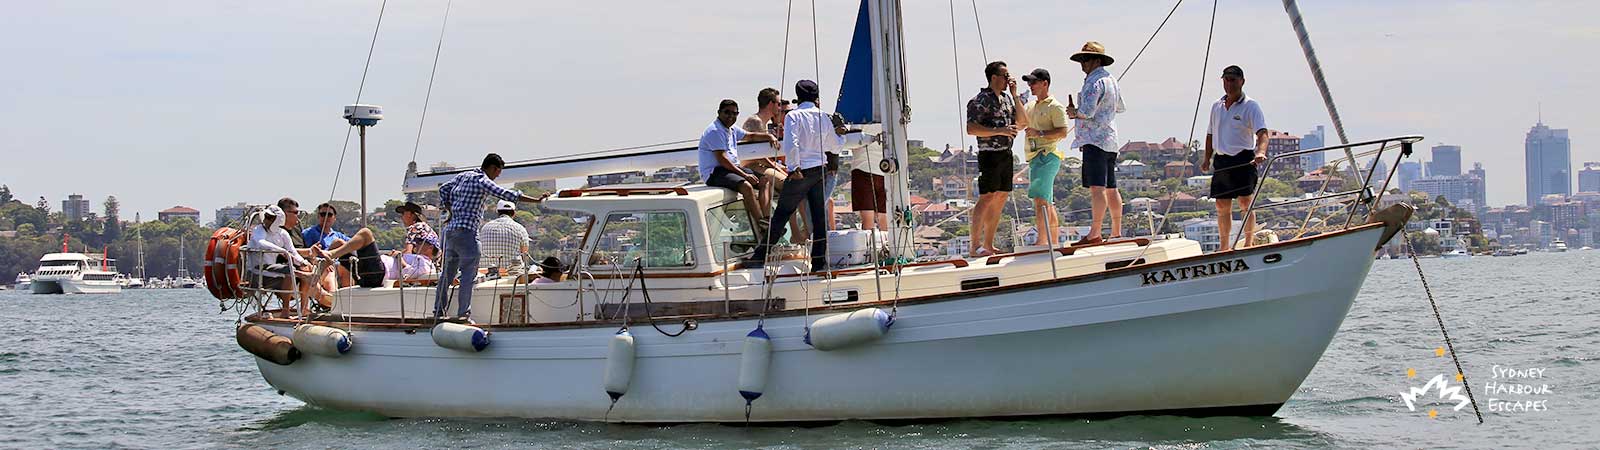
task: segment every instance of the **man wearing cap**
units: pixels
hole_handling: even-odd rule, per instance
[[[1079,94],[1081,109],[1069,98],[1067,109],[1068,117],[1075,119],[1076,132],[1072,146],[1082,152],[1082,185],[1090,190],[1092,223],[1088,235],[1076,244],[1090,244],[1102,241],[1101,228],[1103,220],[1109,215],[1111,223],[1110,238],[1121,237],[1123,202],[1116,185],[1117,145],[1117,132],[1114,120],[1116,115],[1125,111],[1116,79],[1110,76],[1105,67],[1113,64],[1114,60],[1100,43],[1091,40],[1069,59],[1079,63],[1086,76]]]
[[[739,110],[737,102],[730,99],[724,99],[719,104],[717,117],[703,132],[698,145],[698,159],[701,181],[707,185],[732,190],[740,195],[746,210],[757,227],[756,232],[761,232],[768,218],[766,208],[757,192],[763,181],[740,164],[737,145],[750,139],[772,139],[765,131],[753,132],[734,126],[738,118]]]
[[[526,227],[515,221],[516,205],[508,201],[499,201],[496,207],[497,217],[483,224],[479,231],[481,259],[491,268],[491,273],[498,273],[497,268],[506,271],[508,276],[516,276],[524,273],[523,256],[527,254],[529,238]]]
[[[436,289],[435,316],[442,317],[449,300],[449,292],[453,282],[459,282],[457,316],[463,320],[470,321],[472,287],[476,277],[480,257],[477,233],[483,214],[483,199],[490,194],[507,201],[539,202],[543,198],[535,198],[501,187],[492,181],[500,175],[505,163],[498,154],[489,153],[479,168],[459,174],[439,187],[440,200],[450,215],[445,228],[444,257],[444,267]]]
[[[809,228],[811,240],[811,271],[826,271],[826,212],[824,186],[825,152],[836,151],[843,146],[843,138],[836,133],[831,118],[818,107],[819,88],[813,80],[801,80],[796,84],[795,91],[800,103],[797,108],[784,117],[783,149],[788,177],[779,196],[776,208],[765,238],[757,248],[751,260],[740,266],[750,268],[762,266],[771,247],[786,231],[787,222],[803,202],[809,210]]]
[[[1054,204],[1054,183],[1064,156],[1057,144],[1067,136],[1070,129],[1067,123],[1066,108],[1050,94],[1051,80],[1050,74],[1046,69],[1037,68],[1022,78],[1036,98],[1025,105],[1027,129],[1026,156],[1029,167],[1029,180],[1028,197],[1033,200],[1037,226],[1040,231],[1040,242],[1053,246],[1058,240],[1059,220]]]
[[[1268,151],[1268,132],[1262,110],[1256,100],[1245,96],[1242,90],[1245,80],[1242,68],[1228,65],[1222,72],[1222,84],[1226,94],[1212,106],[1205,146],[1205,153],[1200,166],[1202,172],[1212,172],[1210,195],[1215,201],[1218,214],[1218,230],[1221,237],[1220,252],[1232,249],[1234,240],[1231,234],[1233,200],[1238,198],[1240,211],[1248,211],[1257,185],[1257,166],[1266,162]],[[1252,212],[1243,217],[1245,246],[1253,245],[1254,219]]]
[[[1016,93],[1016,80],[1011,77],[1006,64],[1002,61],[992,61],[985,66],[985,75],[988,83],[967,105],[966,133],[977,138],[979,172],[978,181],[979,200],[972,213],[972,257],[988,256],[998,252],[993,243],[1006,198],[1013,189],[1014,157],[1012,147],[1019,130],[1027,125],[1027,116],[1018,114],[1024,108]]]

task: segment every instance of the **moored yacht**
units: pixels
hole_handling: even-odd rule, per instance
[[[1569,249],[1563,240],[1559,238],[1555,238],[1550,242],[1549,251],[1554,252],[1565,252]]]
[[[115,279],[118,274],[111,260],[100,254],[70,253],[50,253],[41,258],[39,268],[33,276],[31,290],[35,294],[46,294],[77,293],[94,294],[119,293],[121,289]]]
[[[14,283],[13,288],[20,291],[31,289],[31,276],[25,272],[19,272]]]

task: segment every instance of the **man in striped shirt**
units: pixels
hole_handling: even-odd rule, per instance
[[[450,215],[444,230],[444,266],[436,290],[435,317],[442,317],[449,302],[449,293],[452,283],[459,280],[459,302],[456,315],[462,320],[469,322],[472,291],[480,260],[478,230],[483,214],[483,201],[488,194],[507,201],[539,202],[544,198],[535,198],[501,187],[492,181],[500,175],[505,163],[498,154],[490,153],[484,159],[480,168],[459,174],[439,187],[440,200]]]

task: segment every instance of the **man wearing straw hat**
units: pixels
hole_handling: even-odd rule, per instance
[[[1115,173],[1117,162],[1117,134],[1114,120],[1116,115],[1125,111],[1116,79],[1104,68],[1114,63],[1114,58],[1106,54],[1104,46],[1097,42],[1091,40],[1069,59],[1079,63],[1086,76],[1078,97],[1081,109],[1069,98],[1067,109],[1068,117],[1075,119],[1076,132],[1072,146],[1082,151],[1082,185],[1090,190],[1092,223],[1088,234],[1076,244],[1090,244],[1102,241],[1101,232],[1102,222],[1109,213],[1111,223],[1110,238],[1121,237],[1122,199],[1117,190]]]
[[[1210,172],[1215,168],[1211,182],[1210,195],[1215,201],[1218,214],[1218,230],[1221,237],[1220,251],[1231,250],[1235,239],[1231,236],[1233,200],[1238,199],[1241,211],[1248,211],[1257,185],[1257,165],[1265,163],[1268,152],[1268,132],[1262,110],[1256,100],[1245,96],[1242,89],[1245,81],[1242,69],[1237,66],[1229,66],[1222,71],[1222,84],[1226,94],[1212,106],[1205,146],[1205,153],[1200,166],[1202,172]],[[1253,245],[1254,218],[1252,213],[1243,217],[1245,246]]]

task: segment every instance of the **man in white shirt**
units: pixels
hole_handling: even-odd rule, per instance
[[[734,125],[738,121],[739,108],[737,102],[726,98],[719,103],[717,118],[704,130],[698,144],[700,180],[707,185],[733,190],[739,194],[747,211],[758,230],[765,226],[768,216],[765,206],[761,204],[757,191],[761,185],[761,179],[740,165],[737,145],[749,138],[771,138],[766,132],[750,132]]]
[[[800,102],[799,107],[784,117],[783,149],[788,176],[779,197],[767,236],[757,248],[751,260],[740,266],[746,268],[761,267],[773,243],[785,234],[787,222],[804,200],[806,207],[813,213],[809,216],[811,240],[811,271],[826,271],[826,237],[824,177],[825,152],[838,152],[843,146],[843,138],[836,133],[829,115],[818,107],[819,89],[814,81],[802,80],[796,84],[796,95]]]
[[[529,238],[525,227],[514,220],[517,205],[508,201],[499,201],[496,208],[497,217],[481,226],[479,233],[481,259],[494,273],[499,274],[494,269],[504,270],[507,275],[519,275],[525,272],[523,256],[527,254]]]
[[[1245,82],[1243,71],[1237,66],[1229,66],[1223,70],[1222,79],[1225,96],[1217,101],[1211,109],[1204,157],[1201,162],[1201,172],[1212,172],[1210,195],[1215,201],[1218,214],[1218,227],[1221,238],[1220,251],[1230,251],[1235,240],[1231,234],[1233,200],[1238,198],[1241,211],[1248,211],[1257,186],[1257,167],[1267,160],[1268,132],[1261,107],[1254,99],[1245,96],[1242,89]],[[1252,213],[1243,218],[1245,246],[1253,245],[1254,218]]]

